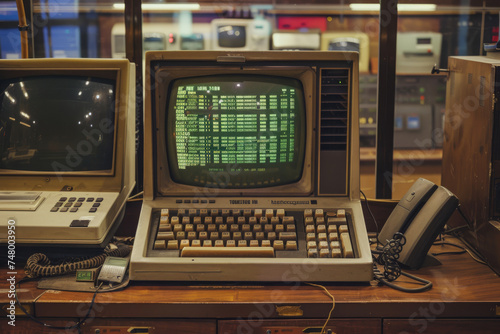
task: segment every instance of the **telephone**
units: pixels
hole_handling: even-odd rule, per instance
[[[430,181],[420,177],[412,186],[399,202],[387,220],[379,235],[379,241],[384,245],[389,242],[397,232],[403,233],[406,239],[406,243],[403,247],[398,260],[402,265],[411,269],[419,269],[423,264],[427,257],[427,253],[441,230],[459,204],[458,198],[452,193],[444,187],[436,185]]]

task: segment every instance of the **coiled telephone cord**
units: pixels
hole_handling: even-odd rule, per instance
[[[110,250],[106,249],[103,254],[88,258],[81,259],[73,262],[58,264],[60,265],[52,265],[49,259],[45,254],[37,253],[30,256],[26,262],[25,271],[26,276],[30,278],[53,276],[65,274],[77,271],[79,269],[95,268],[103,264],[107,256],[111,256],[124,257],[128,255],[130,251],[129,247],[125,245],[119,245],[118,248]]]

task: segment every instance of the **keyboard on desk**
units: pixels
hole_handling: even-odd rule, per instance
[[[343,209],[334,210],[308,209],[301,211],[287,211],[280,209],[184,209],[176,210],[162,209],[153,216],[156,227],[151,252],[151,256],[212,257],[310,257],[354,258],[355,254],[352,244],[354,241],[349,234],[349,225],[352,226],[351,215]]]
[[[342,199],[325,199],[310,200],[284,200],[285,205],[281,208],[274,206],[271,199],[257,199],[259,206],[236,208],[230,208],[231,199],[217,199],[215,203],[198,204],[188,203],[177,203],[173,200],[147,201],[143,203],[130,263],[130,276],[132,280],[180,281],[295,281],[349,281],[366,282],[372,279],[372,259],[363,215],[360,203]],[[307,203],[302,208],[294,203]]]

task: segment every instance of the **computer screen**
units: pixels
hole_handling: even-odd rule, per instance
[[[16,220],[16,242],[20,245],[40,245],[103,246],[109,239],[121,220],[126,201],[135,184],[135,67],[127,60],[105,59],[19,59],[0,61],[0,227],[11,218]],[[0,243],[6,241],[0,237]]]
[[[175,182],[198,186],[210,186],[236,189],[257,188],[286,184],[298,181],[302,174],[305,140],[305,109],[302,84],[299,80],[283,77],[260,75],[215,75],[211,76],[177,79],[172,83],[166,121],[166,133],[168,157],[171,176]]]
[[[232,55],[219,51],[189,52],[152,52],[147,54],[150,91],[147,96],[146,108],[156,131],[152,133],[146,128],[145,137],[150,137],[154,144],[146,154],[145,169],[154,171],[145,175],[145,179],[158,196],[196,196],[202,194],[213,196],[305,196],[322,193],[348,196],[350,179],[349,158],[349,109],[351,105],[352,62],[344,57],[355,57],[355,53],[307,52],[246,52],[244,57],[238,54]],[[196,62],[190,61],[190,57],[197,58]],[[316,61],[317,54],[322,58]]]
[[[99,171],[112,171],[114,150],[115,104],[116,84],[115,80],[77,75],[66,76],[42,75],[38,76],[26,74],[26,76],[3,80],[0,84],[0,121],[2,125],[2,136],[0,136],[0,170],[8,170],[42,172]]]

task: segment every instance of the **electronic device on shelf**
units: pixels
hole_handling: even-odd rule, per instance
[[[226,50],[235,51],[239,50],[262,51],[269,50],[269,45],[271,30],[271,26],[269,22],[263,18],[257,18],[253,19],[215,19],[211,21],[213,41],[212,50]]]
[[[272,50],[304,50],[320,50],[321,43],[320,34],[320,30],[314,29],[308,30],[280,30],[273,32],[272,37]]]
[[[247,52],[207,51],[193,53],[178,51],[174,52],[149,52],[146,57],[147,83],[145,109],[145,160],[144,199],[131,258],[130,275],[132,280],[209,281],[368,281],[372,279],[372,259],[359,194],[358,69],[358,54],[354,52]]]
[[[1,244],[8,243],[7,227],[14,224],[16,245],[43,246],[96,247],[105,245],[118,226],[123,216],[126,201],[135,184],[135,67],[128,60],[98,59],[20,59],[22,60],[0,60],[0,210]]]
[[[164,50],[202,50],[210,47],[212,42],[211,27],[211,23],[192,23],[187,27],[181,26],[179,23],[173,22],[167,23],[144,23],[142,27],[143,35],[143,51]],[[111,33],[111,50],[112,58],[125,58],[125,27],[124,23],[117,23],[113,25]]]
[[[321,33],[321,50],[340,51],[354,51],[359,52],[359,64],[361,73],[369,73],[369,68],[370,53],[369,44],[369,38],[366,33],[353,31],[334,31],[336,32],[327,31]]]
[[[422,73],[429,74],[434,66],[435,65],[439,66],[441,54],[442,34],[435,32],[398,32],[397,37],[396,70],[398,74],[407,73]]]

